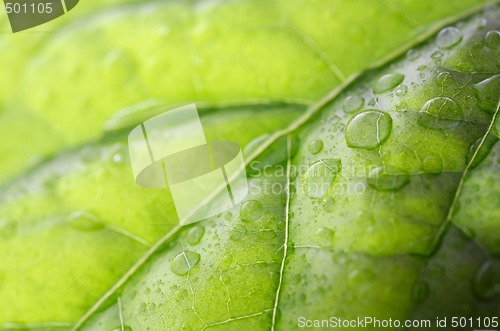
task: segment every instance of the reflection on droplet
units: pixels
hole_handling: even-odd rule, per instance
[[[422,126],[433,129],[451,129],[457,126],[463,119],[463,112],[457,103],[452,99],[445,97],[437,97],[427,101],[419,113],[418,121]]]
[[[186,275],[192,268],[198,264],[200,260],[200,256],[198,253],[190,251],[183,251],[176,256],[172,261],[171,268],[174,273],[178,275]]]
[[[491,300],[500,297],[500,261],[491,259],[486,261],[480,266],[475,275],[473,281],[473,288],[474,292],[480,299],[487,300]]]
[[[367,180],[367,184],[371,187],[377,190],[382,191],[396,191],[401,189],[405,186],[410,182],[410,178],[408,174],[403,170],[397,169],[390,167],[377,167],[371,171]]]
[[[491,114],[495,113],[497,105],[500,86],[500,75],[495,75],[476,84],[474,84],[474,90],[478,103],[479,107],[484,111]]]
[[[204,227],[200,225],[197,225],[192,228],[189,231],[187,235],[187,240],[190,245],[194,245],[198,244],[201,240],[205,232],[205,228]]]
[[[456,28],[452,27],[448,27],[440,31],[437,37],[436,42],[437,46],[442,49],[447,49],[452,47],[456,45],[462,40],[463,36],[461,32]]]
[[[259,201],[253,200],[249,200],[243,204],[240,210],[240,217],[242,221],[248,222],[257,221],[262,216],[264,209],[262,205]]]
[[[348,96],[344,101],[343,107],[346,112],[353,112],[361,108],[364,102],[364,100],[362,97],[358,96]]]
[[[374,93],[381,93],[389,90],[399,85],[404,79],[404,74],[394,73],[392,74],[387,74],[381,77],[376,83],[373,89]]]
[[[333,242],[335,233],[332,229],[324,227],[322,227],[317,230],[314,236],[314,239],[317,244],[322,247],[327,248],[332,248],[333,246]]]
[[[247,232],[246,228],[242,225],[240,224],[236,224],[238,225],[233,226],[230,231],[229,234],[230,239],[234,241],[239,241],[243,240],[246,236]]]
[[[375,110],[369,110],[355,116],[355,117],[350,120],[347,126],[345,134],[346,140],[349,147],[371,149],[377,147],[387,140],[392,130],[392,119],[389,114]]]
[[[323,141],[321,140],[314,140],[310,142],[308,148],[309,146],[309,151],[313,154],[317,154],[322,151],[323,147]]]
[[[331,185],[339,173],[341,168],[341,164],[340,160],[336,159],[324,159],[326,160],[321,160],[311,165],[304,175],[303,180],[303,188],[306,195],[310,198],[320,198],[324,196],[328,191]]]
[[[408,89],[408,88],[405,84],[401,84],[401,86],[400,84],[396,90],[396,94],[397,96],[401,96],[405,94],[406,94],[406,93]]]

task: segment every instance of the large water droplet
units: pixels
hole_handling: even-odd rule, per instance
[[[314,237],[315,242],[320,246],[326,248],[332,248],[333,246],[333,242],[335,234],[335,233],[332,229],[323,227],[317,230]]]
[[[499,97],[500,85],[500,75],[495,75],[476,84],[474,84],[474,88],[475,94],[478,100],[478,104],[481,109],[491,114],[495,113]]]
[[[308,147],[310,152],[313,154],[317,154],[322,151],[323,147],[323,141],[321,140],[314,140],[310,142]]]
[[[437,37],[436,42],[437,46],[442,49],[447,49],[452,47],[459,43],[462,40],[463,36],[461,32],[456,28],[452,27],[448,27],[440,31]]]
[[[500,297],[500,260],[488,260],[481,265],[477,271],[474,277],[473,282],[473,289],[475,294],[480,298],[486,300],[491,300]]]
[[[392,73],[394,74],[387,74],[381,77],[376,83],[373,89],[374,93],[381,93],[389,90],[399,85],[403,81],[405,76],[402,74],[396,73]]]
[[[240,224],[236,224],[238,225],[233,226],[230,231],[229,234],[230,239],[234,241],[239,241],[243,240],[246,236],[247,232],[246,228],[242,225]]]
[[[178,275],[186,275],[192,268],[198,264],[200,260],[200,256],[198,253],[190,251],[185,251],[180,253],[173,259],[171,264],[171,268],[174,273]]]
[[[324,159],[326,160],[321,160],[311,165],[304,175],[303,180],[303,188],[306,195],[310,198],[320,198],[324,196],[328,191],[331,185],[340,171],[341,167],[341,161],[337,159]]]
[[[491,31],[489,31],[485,36],[485,42],[488,47],[493,49],[497,49],[500,48],[500,32],[495,30]]]
[[[396,191],[401,189],[409,183],[410,179],[409,175],[405,171],[391,167],[379,167],[372,170],[369,175],[367,179],[367,184],[371,187],[377,190],[382,191]]]
[[[446,97],[437,97],[430,100],[424,105],[419,114],[418,121],[422,126],[433,129],[450,129],[456,127],[463,119],[463,112],[457,103],[451,99]]]
[[[429,295],[429,288],[428,284],[422,281],[418,281],[418,282],[414,284],[412,291],[412,300],[417,303],[421,303],[425,301]]]
[[[243,204],[240,210],[240,217],[242,221],[249,222],[255,221],[259,220],[263,213],[264,209],[262,205],[259,201],[253,200],[249,200]]]
[[[187,235],[187,240],[190,245],[194,245],[198,244],[201,240],[205,232],[205,228],[204,227],[200,225],[197,225],[192,228],[189,231]]]
[[[387,140],[392,130],[392,119],[390,115],[381,111],[369,110],[355,116],[355,117],[350,120],[347,126],[345,134],[346,140],[349,147],[371,149],[377,147]]]
[[[348,96],[344,101],[343,107],[346,112],[353,112],[359,109],[363,106],[364,102],[364,100],[362,97],[358,96]]]

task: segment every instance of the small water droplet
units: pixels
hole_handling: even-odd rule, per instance
[[[496,49],[500,48],[500,32],[495,30],[491,31],[489,31],[485,36],[485,43],[489,48]]]
[[[112,159],[113,163],[117,164],[121,164],[123,160],[123,155],[119,153],[117,153],[113,155]]]
[[[204,227],[200,225],[197,225],[192,228],[189,231],[187,235],[187,240],[190,245],[194,245],[198,244],[201,240],[205,232],[205,228]]]
[[[296,214],[292,211],[291,210],[288,214],[288,216],[290,219],[294,217],[295,215]]]
[[[226,275],[222,275],[220,278],[220,279],[224,285],[228,285],[232,283],[231,282],[232,280],[230,276]]]
[[[487,24],[487,20],[483,17],[478,17],[476,21],[476,27],[479,29],[483,29]]]
[[[473,288],[474,292],[480,299],[487,300],[491,300],[500,297],[500,261],[491,259],[486,261],[480,266],[475,275],[473,281]]]
[[[367,184],[371,187],[377,190],[382,191],[396,191],[401,189],[409,183],[410,179],[409,175],[405,171],[391,167],[377,167],[371,171],[367,179]]]
[[[419,71],[423,71],[427,69],[427,65],[423,65],[425,64],[418,66],[417,69]]]
[[[406,93],[408,89],[408,88],[405,84],[401,84],[401,86],[400,84],[396,90],[396,94],[397,96],[401,96],[405,94],[406,94]]]
[[[181,276],[187,274],[192,268],[198,264],[200,260],[200,256],[198,253],[190,251],[183,251],[176,256],[172,261],[171,266],[172,271],[176,274]]]
[[[249,200],[243,204],[240,210],[240,216],[241,220],[247,222],[251,222],[259,220],[262,215],[264,211],[264,209],[262,205],[259,201],[253,200]]]
[[[335,203],[335,199],[330,197],[325,199],[324,199],[322,204],[323,210],[324,210],[329,213],[333,212],[334,211]]]
[[[344,100],[343,107],[346,112],[353,112],[361,108],[364,102],[364,100],[362,97],[358,96],[349,96]]]
[[[463,36],[461,32],[457,28],[451,27],[447,27],[449,28],[442,29],[439,33],[437,37],[436,42],[437,46],[442,49],[447,49],[452,47],[456,45],[462,40]]]
[[[431,54],[431,58],[436,59],[438,59],[442,57],[443,55],[444,54],[440,51],[436,51]]]
[[[412,291],[412,300],[417,303],[421,303],[425,301],[429,295],[429,285],[423,281],[419,281],[414,284]]]
[[[418,121],[422,126],[433,129],[451,129],[457,126],[463,119],[463,112],[457,103],[452,99],[445,97],[437,97],[428,101],[419,112]]]
[[[264,240],[270,240],[276,238],[277,235],[276,235],[275,231],[269,228],[264,228],[260,230],[259,229],[258,237]]]
[[[410,49],[407,53],[407,58],[412,61],[417,59],[418,57],[419,59],[420,53],[419,51],[414,49]]]
[[[389,90],[395,87],[400,84],[404,79],[405,75],[397,73],[392,73],[394,74],[387,74],[381,77],[376,83],[373,89],[374,93],[381,93]]]
[[[365,284],[372,282],[376,277],[374,273],[370,270],[364,269],[355,269],[348,273],[348,281],[351,286],[355,286],[358,287]]]
[[[228,221],[231,221],[232,219],[232,214],[231,212],[227,212],[224,214],[224,218]]]
[[[498,99],[498,94],[500,83],[500,75],[495,75],[476,84],[474,84],[474,91],[476,96],[478,100],[478,104],[481,109],[491,114],[494,114],[496,110]]]
[[[323,141],[321,140],[314,140],[310,142],[308,148],[309,146],[309,151],[313,154],[317,154],[322,151],[323,147]]]
[[[326,160],[321,160],[311,165],[304,175],[303,180],[303,188],[306,195],[310,198],[320,198],[324,196],[328,191],[331,185],[337,176],[340,171],[341,167],[341,161],[337,159],[324,159]]]
[[[470,147],[469,152],[467,156],[467,163],[470,163],[470,168],[473,169],[477,167],[489,154],[494,145],[498,142],[499,138],[494,135],[489,133],[484,140],[480,138]],[[477,149],[481,146],[479,150]]]
[[[246,236],[247,232],[246,228],[242,225],[240,224],[236,224],[238,225],[233,226],[230,231],[229,234],[230,239],[234,241],[239,241],[243,240]]]
[[[334,244],[333,242],[334,240],[335,233],[332,229],[324,227],[320,227],[316,232],[314,236],[314,241],[320,246],[326,248],[332,248]]]
[[[346,129],[345,135],[348,146],[354,148],[358,148],[371,149],[379,146],[387,140],[392,130],[392,119],[390,115],[381,111],[369,110],[354,116],[349,122]]]

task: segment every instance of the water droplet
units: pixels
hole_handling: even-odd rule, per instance
[[[264,228],[264,229],[259,230],[258,237],[264,240],[270,240],[276,238],[277,235],[276,234],[274,230],[268,228]]]
[[[314,239],[316,243],[325,248],[332,248],[334,239],[335,233],[332,229],[323,227],[317,230],[314,236]]]
[[[348,275],[348,281],[351,286],[355,286],[358,287],[365,284],[372,282],[376,277],[374,273],[370,270],[364,269],[353,269]]]
[[[324,199],[322,204],[323,210],[324,210],[329,213],[333,212],[334,210],[335,205],[335,201],[332,197]]]
[[[198,244],[201,240],[205,232],[205,228],[204,227],[200,225],[197,225],[192,228],[189,231],[187,235],[187,240],[190,245],[194,245]]]
[[[367,184],[371,187],[377,190],[382,191],[396,191],[401,189],[409,183],[410,179],[409,175],[405,171],[391,167],[379,167],[372,170],[369,175],[367,179]]]
[[[369,110],[355,116],[355,117],[350,120],[347,126],[345,134],[346,140],[349,147],[371,149],[379,146],[387,140],[392,130],[392,119],[390,115],[381,111]]]
[[[192,268],[198,264],[200,260],[200,256],[198,253],[190,251],[183,251],[176,256],[172,261],[171,266],[172,271],[176,274],[181,276],[187,274]]]
[[[4,239],[8,239],[13,237],[17,234],[18,230],[18,222],[13,220],[0,220],[0,238]]]
[[[113,155],[112,159],[113,163],[118,164],[122,163],[123,159],[123,155],[119,153],[117,153]]]
[[[231,212],[227,212],[224,214],[224,218],[228,221],[231,221],[232,220],[232,216]]]
[[[224,285],[227,285],[231,284],[231,277],[227,275],[222,275],[220,278],[220,279]]]
[[[495,75],[476,84],[474,84],[474,91],[476,96],[478,100],[478,104],[481,109],[491,114],[494,114],[496,110],[498,99],[498,92],[500,84],[500,75]]]
[[[247,232],[246,228],[242,225],[240,224],[233,226],[230,231],[229,234],[230,239],[234,241],[239,241],[243,240],[246,236]]]
[[[414,49],[410,49],[407,53],[407,58],[412,61],[417,59],[420,55],[420,53],[419,51]]]
[[[364,100],[362,97],[358,96],[348,96],[344,101],[343,107],[346,112],[353,112],[361,108],[364,102]]]
[[[414,284],[412,291],[412,300],[417,303],[421,303],[425,301],[429,295],[429,288],[428,284],[422,281],[419,281]]]
[[[463,119],[463,112],[457,103],[451,99],[446,97],[437,97],[428,101],[423,107],[419,113],[418,121],[422,126],[433,129],[451,129],[457,126]]]
[[[493,31],[489,31],[485,36],[485,42],[486,44],[489,48],[496,49],[500,48],[500,32],[495,30]]]
[[[448,72],[441,72],[437,77],[437,82],[444,86],[449,85],[451,82],[451,74]]]
[[[457,28],[449,27],[440,31],[437,37],[436,42],[437,46],[442,49],[447,49],[452,47],[459,43],[462,40],[463,36],[461,32]]]
[[[331,185],[340,171],[341,167],[341,161],[337,159],[324,159],[326,160],[321,160],[311,165],[304,175],[303,180],[303,188],[306,195],[310,198],[320,198],[324,196],[328,191]]]
[[[374,99],[369,100],[367,104],[370,106],[374,106],[378,101],[378,98],[372,98]]]
[[[437,155],[429,155],[427,156],[426,156],[422,163],[423,169],[425,172],[433,174],[438,174],[442,172],[443,168],[443,159]]]
[[[389,90],[395,87],[400,84],[404,79],[405,75],[397,73],[392,73],[394,74],[387,74],[381,77],[376,83],[373,89],[374,93],[381,93]]]
[[[68,224],[75,230],[87,232],[96,231],[100,230],[104,228],[104,224],[96,217],[88,212],[81,211],[77,211],[72,213],[68,216]]]
[[[249,200],[242,205],[240,212],[240,217],[242,221],[249,222],[255,221],[259,220],[263,213],[264,209],[262,205],[259,201],[253,200]]]
[[[314,140],[310,142],[308,148],[309,146],[309,151],[313,154],[317,154],[322,151],[323,147],[323,141],[321,140]]]
[[[487,24],[487,20],[483,17],[478,17],[476,21],[476,27],[479,29],[483,29]]]
[[[423,65],[425,64],[418,66],[417,69],[419,71],[423,71],[427,69],[427,65]]]
[[[473,289],[475,294],[480,298],[484,300],[491,300],[500,297],[500,261],[492,259],[485,262],[480,266],[475,275],[473,281]]]
[[[408,89],[408,88],[405,84],[401,84],[401,86],[400,84],[396,90],[396,94],[397,96],[401,96],[405,94],[406,94],[406,93]]]
[[[440,51],[436,51],[431,54],[431,58],[436,59],[438,59],[442,57],[443,55],[444,54]]]

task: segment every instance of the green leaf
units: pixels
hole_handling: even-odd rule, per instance
[[[225,107],[202,111],[208,139],[230,139],[245,147],[251,193],[246,202],[223,214],[186,227],[179,227],[168,191],[142,189],[132,182],[124,132],[109,132],[102,141],[70,151],[48,161],[0,190],[0,251],[5,252],[0,267],[0,323],[5,329],[144,330],[238,330],[297,330],[301,318],[314,319],[370,317],[396,319],[470,315],[498,316],[498,261],[483,250],[498,254],[498,194],[493,183],[498,174],[496,147],[498,103],[498,51],[487,36],[500,28],[500,8],[490,6],[486,11],[449,26],[402,55],[349,81],[304,113],[301,106],[269,104]],[[123,129],[141,117],[134,112],[125,111],[111,121],[113,128]],[[491,199],[476,196],[478,182],[483,184]],[[469,233],[473,231],[475,244],[453,224]],[[451,298],[461,301],[462,305],[453,306]],[[455,291],[450,298],[443,294]]]
[[[203,101],[225,104],[283,102],[310,104],[351,75],[380,60],[427,29],[438,20],[469,9],[485,0],[371,2],[367,4],[349,1],[258,0],[228,1],[173,1],[153,2],[137,0],[105,1],[85,0],[63,17],[24,33],[11,34],[6,18],[0,25],[7,32],[0,37],[0,66],[4,68],[0,82],[0,133],[16,144],[1,144],[0,182],[4,182],[59,151],[100,137],[106,120],[118,110],[148,100],[157,100],[172,105],[180,102]]]

